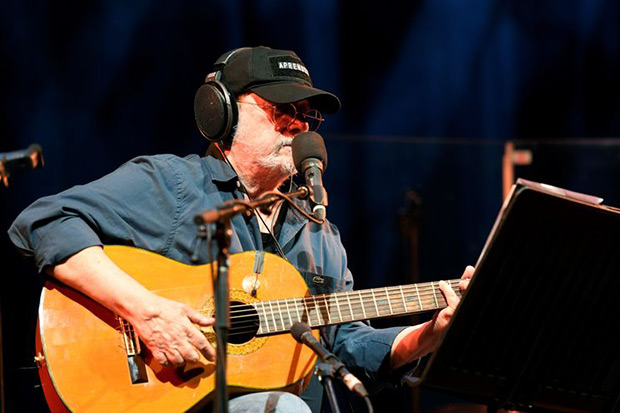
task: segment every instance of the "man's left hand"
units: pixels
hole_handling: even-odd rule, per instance
[[[459,297],[448,283],[440,280],[439,287],[446,299],[447,307],[435,313],[431,321],[407,328],[398,335],[392,345],[391,356],[391,367],[394,369],[411,362],[435,350],[439,344],[440,340],[452,317],[457,306],[460,301]],[[466,289],[474,272],[474,267],[468,265],[462,274],[459,288],[462,292]]]

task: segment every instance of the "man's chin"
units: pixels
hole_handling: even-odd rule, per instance
[[[271,171],[279,173],[288,176],[296,173],[296,169],[293,162],[292,154],[288,154],[284,151],[280,150],[277,155],[272,155],[262,161],[257,163],[265,171]]]

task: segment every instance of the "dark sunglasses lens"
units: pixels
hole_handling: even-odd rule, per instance
[[[277,105],[277,111],[280,117],[290,120],[294,118],[297,112],[295,106],[290,103],[286,103],[288,104],[283,104]]]

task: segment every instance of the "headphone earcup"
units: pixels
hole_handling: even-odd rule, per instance
[[[209,81],[201,86],[196,93],[194,103],[194,108],[195,118],[198,128],[203,136],[208,140],[214,142],[223,140],[229,137],[233,128],[237,124],[238,113],[236,100],[232,97],[223,84],[217,81]]]

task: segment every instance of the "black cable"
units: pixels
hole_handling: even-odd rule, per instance
[[[212,228],[207,228],[206,232],[207,258],[209,264],[211,268],[211,272],[212,286],[214,293],[215,291],[215,276],[216,272],[215,263],[213,259],[213,252],[214,246],[212,240]]]
[[[374,412],[373,407],[371,402],[370,397],[366,396],[364,399],[366,403],[367,407],[369,413],[373,413]]]
[[[293,199],[292,199],[287,195],[277,191],[267,191],[259,200],[265,197],[272,195],[279,197],[285,200],[299,212],[304,216],[314,223],[318,224],[322,224],[326,221],[317,219],[310,214],[305,211],[295,203]]]

